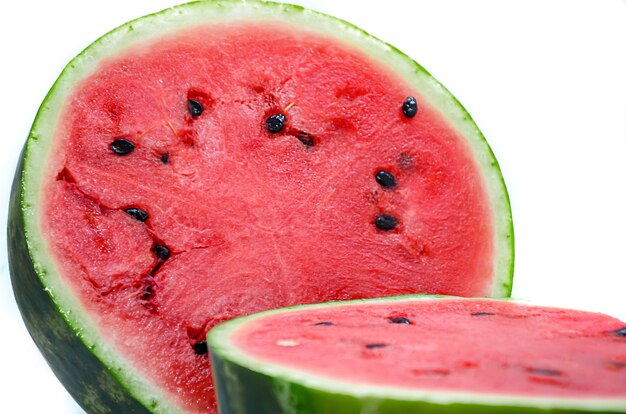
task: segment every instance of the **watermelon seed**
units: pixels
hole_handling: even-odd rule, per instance
[[[387,347],[389,345],[382,343],[370,343],[365,345],[365,348],[370,349],[374,349]]]
[[[387,214],[383,214],[376,217],[375,222],[376,227],[382,230],[386,231],[394,229],[398,224],[398,219],[393,216]]]
[[[322,321],[324,322],[320,322],[313,324],[316,326],[332,326],[333,324],[332,322],[328,321]]]
[[[160,156],[160,160],[163,164],[167,164],[169,161],[169,153],[167,152]]]
[[[416,115],[417,111],[417,104],[415,99],[412,95],[406,98],[406,99],[403,103],[402,107],[402,111],[405,117],[410,118],[414,117]]]
[[[383,188],[387,188],[392,189],[397,187],[397,183],[395,178],[390,172],[383,170],[379,170],[376,174],[375,176],[377,183],[381,185]]]
[[[123,139],[118,139],[114,140],[111,144],[111,148],[113,152],[117,155],[126,155],[134,151],[135,145],[131,141],[121,138]]]
[[[165,261],[169,258],[171,253],[169,248],[167,246],[163,245],[157,245],[154,247],[154,251],[158,259]]]
[[[208,353],[208,348],[207,341],[205,340],[201,340],[193,345],[193,349],[197,355],[203,355]]]
[[[281,113],[275,114],[270,116],[266,121],[266,127],[269,132],[273,133],[277,133],[282,131],[286,121],[285,116]]]
[[[626,337],[626,327],[624,328],[622,328],[615,331],[612,333],[616,336],[623,337]]]
[[[472,313],[471,316],[475,316],[479,317],[484,316],[490,316],[494,315],[494,313],[486,312],[474,312],[476,313]]]
[[[528,372],[535,375],[548,376],[561,376],[562,372],[557,370],[541,368],[528,368],[527,371]]]
[[[200,116],[204,110],[203,106],[199,101],[191,99],[188,99],[188,109],[190,113],[193,118],[196,118]]]
[[[308,147],[310,147],[314,146],[314,142],[313,137],[312,135],[304,131],[300,131],[296,136],[297,139],[303,144]]]
[[[137,208],[132,207],[134,208],[129,208],[124,210],[125,212],[135,219],[142,222],[145,222],[149,217],[148,213],[144,210]]]
[[[391,317],[387,318],[390,323],[399,324],[411,324],[411,322],[408,318],[402,317]]]

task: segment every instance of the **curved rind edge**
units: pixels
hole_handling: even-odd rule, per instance
[[[120,360],[118,356],[104,345],[88,316],[84,314],[75,298],[63,291],[57,270],[40,236],[37,212],[40,198],[39,189],[51,145],[48,132],[54,130],[62,107],[62,103],[74,84],[90,73],[100,59],[131,45],[156,36],[151,29],[168,20],[171,31],[189,20],[200,19],[203,14],[214,13],[213,19],[219,19],[219,13],[227,13],[227,9],[239,7],[239,11],[249,19],[257,18],[255,13],[263,11],[266,17],[273,13],[287,15],[296,20],[314,19],[320,26],[320,31],[327,30],[331,35],[340,28],[351,33],[348,39],[362,49],[388,58],[391,52],[405,68],[404,73],[415,72],[416,78],[425,76],[430,87],[438,89],[442,99],[449,103],[451,97],[455,105],[455,110],[464,115],[458,121],[463,123],[463,129],[473,131],[472,146],[478,148],[489,166],[481,161],[481,170],[489,175],[486,179],[494,206],[498,206],[495,212],[499,235],[496,245],[499,255],[499,262],[493,287],[493,296],[510,296],[513,264],[513,241],[511,213],[506,188],[496,160],[483,136],[465,110],[448,91],[416,62],[403,53],[349,23],[334,17],[293,5],[260,1],[206,0],[177,6],[130,21],[112,30],[95,41],[69,62],[46,96],[36,116],[18,172],[22,176],[20,186],[21,204],[13,207],[13,211],[20,211],[21,244],[17,244],[18,238],[11,240],[9,245],[18,250],[27,247],[33,273],[38,279],[52,305],[60,316],[89,351],[118,374],[112,375],[122,384],[121,389],[128,390],[147,406],[153,406],[157,400],[164,404],[165,399],[154,389]],[[16,220],[16,212],[9,214],[9,226],[14,227]],[[153,412],[166,412],[173,407],[156,407]],[[22,271],[16,263],[11,270],[12,275]],[[22,282],[14,279],[13,283],[16,296],[21,295],[15,285]],[[17,251],[11,251],[9,256],[18,255]],[[198,18],[190,16],[199,10]]]
[[[105,413],[121,409],[126,413],[149,413],[144,407],[129,395],[128,390],[124,389],[114,376],[89,350],[67,323],[38,276],[34,268],[27,248],[21,207],[22,199],[22,174],[23,154],[22,154],[13,183],[11,192],[7,233],[9,267],[15,297],[22,317],[32,338],[53,371],[76,401],[89,413]],[[93,378],[97,386],[80,380],[86,377]]]
[[[371,412],[382,414],[455,413],[460,414],[489,413],[526,413],[530,414],[551,413],[626,413],[626,399],[607,398],[603,399],[566,399],[512,395],[425,390],[408,390],[390,386],[372,386],[337,380],[261,360],[246,354],[230,341],[233,334],[248,324],[270,315],[311,309],[404,301],[459,300],[509,301],[521,305],[532,305],[526,302],[513,299],[465,298],[440,295],[402,295],[393,297],[331,302],[296,306],[266,311],[230,320],[215,327],[207,335],[219,405],[221,414],[310,413],[340,412],[344,414]]]

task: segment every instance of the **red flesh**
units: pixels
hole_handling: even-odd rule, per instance
[[[420,292],[473,296],[491,294],[494,250],[492,216],[481,175],[464,140],[406,83],[362,54],[333,40],[278,25],[245,23],[240,26],[197,28],[108,60],[74,92],[60,124],[48,183],[44,191],[43,231],[64,278],[108,340],[142,373],[171,394],[186,410],[204,412],[216,410],[206,355],[196,355],[192,348],[215,323],[260,310],[302,303]],[[288,122],[282,133],[270,134],[264,126],[267,116],[284,111]],[[383,233],[372,224],[380,213],[394,214],[401,222],[397,229]],[[373,178],[380,168],[393,172],[399,184],[396,190],[383,189]],[[135,151],[123,157],[112,153],[110,143],[119,137],[135,142]],[[418,116],[407,120],[399,109],[407,95],[415,95],[419,106]],[[143,224],[120,211],[131,206],[145,209],[151,217]],[[156,244],[168,245],[173,255],[160,266],[151,249]],[[202,102],[205,112],[193,119],[186,108],[188,98]],[[314,135],[315,145],[309,149],[295,137],[302,130]]]
[[[266,316],[238,329],[231,338],[232,344],[243,352],[259,359],[319,375],[349,382],[417,389],[478,392],[501,394],[582,398],[589,397],[626,397],[626,338],[613,334],[626,324],[606,315],[577,311],[482,300],[427,300],[409,302],[397,301],[385,304],[367,304],[295,311]],[[390,323],[389,317],[406,317],[411,324]],[[366,348],[366,344],[382,343],[388,346],[372,349]],[[333,322],[331,326],[314,325],[320,322]],[[480,312],[494,315],[471,315]]]

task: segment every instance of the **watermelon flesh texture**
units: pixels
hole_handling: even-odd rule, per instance
[[[310,306],[267,312],[227,323],[209,333],[209,342],[215,357],[270,376],[277,381],[282,380],[329,392],[351,394],[361,398],[388,396],[392,398],[438,401],[447,404],[523,405],[557,409],[576,408],[576,401],[589,407],[596,401],[596,411],[602,410],[602,399],[613,400],[612,410],[606,407],[603,412],[626,412],[626,323],[606,315],[573,310],[536,306],[516,302],[481,299],[400,297],[394,298]],[[218,375],[225,382],[217,387],[227,389],[236,378]],[[228,413],[229,402],[226,397],[221,403]],[[298,399],[282,395],[284,401]],[[245,392],[245,383],[238,388]]]
[[[206,332],[219,322],[261,310],[303,303],[419,292],[454,294],[464,296],[494,294],[494,218],[483,177],[468,143],[406,82],[362,53],[326,36],[268,22],[195,27],[129,50],[105,61],[73,90],[58,122],[42,195],[42,233],[62,278],[108,345],[184,411],[213,413],[216,408],[209,363],[201,345]],[[269,133],[265,120],[279,112],[287,118],[282,132]],[[419,102],[417,116],[408,119],[400,109],[409,94]],[[374,222],[381,213],[391,215],[399,221],[393,230],[380,230]],[[119,138],[132,142],[135,150],[122,156],[112,151],[112,143]],[[375,180],[380,169],[392,173],[398,186],[386,189]],[[127,212],[131,208],[144,210],[149,217],[143,222]],[[203,111],[198,117],[190,112],[190,100],[202,104]],[[169,257],[157,257],[156,246],[167,246]]]

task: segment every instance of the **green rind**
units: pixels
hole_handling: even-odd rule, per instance
[[[351,395],[330,392],[310,387],[291,381],[269,376],[222,358],[216,354],[212,354],[211,359],[218,396],[220,414],[326,414],[330,413],[345,414],[519,414],[553,414],[562,413],[577,414],[588,413],[618,414],[624,411],[586,410],[528,407],[509,405],[466,404],[462,403],[438,404],[421,401],[374,397],[359,397]]]
[[[91,414],[118,412],[139,414],[149,412],[129,394],[128,390],[121,386],[115,375],[110,372],[89,350],[67,323],[38,276],[27,248],[21,204],[22,171],[23,157],[21,157],[13,183],[11,192],[8,225],[9,266],[14,292],[19,309],[29,332],[55,374],[85,411]],[[92,382],[86,382],[84,378],[90,378]]]
[[[228,321],[212,329],[207,335],[219,405],[221,414],[322,414],[331,412],[346,414],[368,413],[385,414],[425,414],[526,413],[530,414],[555,413],[626,413],[626,398],[589,399],[536,397],[481,393],[469,393],[426,390],[411,390],[390,386],[373,386],[334,379],[258,359],[240,350],[229,340],[236,331],[266,316],[287,312],[340,306],[408,301],[439,300],[478,300],[464,298],[424,295],[405,295],[386,298],[368,299],[297,306],[262,312]],[[497,300],[483,298],[479,300]]]
[[[347,22],[293,5],[256,1],[214,0],[195,2],[165,10],[128,22],[96,40],[67,65],[45,98],[38,112],[17,171],[9,215],[9,253],[13,286],[23,316],[31,334],[54,370],[79,402],[91,412],[108,412],[112,400],[105,395],[114,395],[121,405],[129,408],[124,412],[133,412],[143,405],[153,412],[171,412],[176,410],[159,391],[153,387],[108,346],[74,297],[62,287],[54,261],[48,253],[40,232],[39,215],[40,190],[52,143],[51,136],[56,127],[65,99],[71,91],[73,85],[88,76],[100,60],[126,48],[158,36],[163,22],[168,23],[171,30],[199,23],[202,17],[216,22],[222,16],[232,17],[231,8],[242,12],[240,18],[255,19],[258,12],[264,18],[290,16],[282,21],[296,25],[310,21],[318,25],[315,29],[331,35],[337,32],[344,33],[348,41],[369,52],[380,61],[391,60],[403,67],[401,72],[416,82],[427,85],[442,111],[453,114],[448,118],[469,141],[482,171],[485,175],[494,210],[497,238],[495,244],[498,254],[492,297],[510,296],[513,270],[513,228],[508,194],[497,162],[484,138],[467,112],[450,93],[418,64],[403,53]],[[53,316],[46,320],[41,313],[27,310],[39,301],[49,303],[45,310]],[[90,384],[87,391],[81,389],[80,378],[96,378],[95,373],[109,379]],[[61,345],[55,350],[57,338]]]

